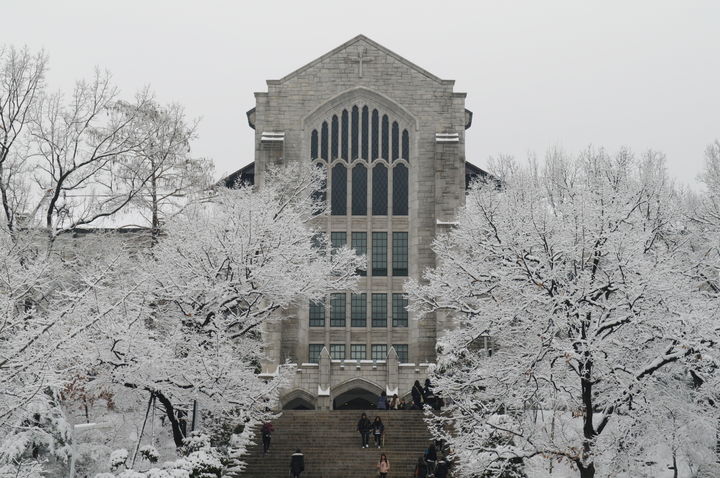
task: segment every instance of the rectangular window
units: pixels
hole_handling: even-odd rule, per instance
[[[367,256],[367,232],[351,232],[351,246],[355,251],[358,256]],[[367,276],[367,262],[364,270],[359,269],[356,271],[358,275],[363,276]]]
[[[367,294],[364,293],[360,294],[351,294],[351,327],[366,327],[367,323]]]
[[[332,293],[330,300],[331,307],[330,316],[330,327],[345,327],[346,319],[346,293]]]
[[[358,360],[366,360],[366,344],[351,344],[351,359]]]
[[[319,254],[324,256],[326,251],[325,247],[326,241],[325,237],[323,233],[315,233],[311,238],[311,244],[312,248],[319,251]]]
[[[393,346],[398,356],[399,362],[402,363],[408,363],[408,345],[406,344],[393,344]]]
[[[324,345],[322,344],[309,344],[309,348],[308,361],[310,363],[319,363],[320,356]]]
[[[332,250],[340,248],[347,244],[347,232],[331,232],[331,246]]]
[[[330,344],[330,353],[331,359],[336,360],[345,360],[345,344]]]
[[[316,301],[310,301],[309,310],[309,327],[325,327],[325,305],[324,298]]]
[[[371,347],[371,360],[387,360],[388,348],[386,344],[373,344]]]
[[[408,327],[408,312],[406,308],[408,304],[408,299],[404,294],[396,293],[392,293],[392,327]]]
[[[393,261],[392,259],[393,276],[408,276],[408,232],[393,232],[393,241],[392,245],[393,249]]]
[[[372,232],[372,276],[387,276],[387,232]]]
[[[373,293],[372,296],[372,327],[387,327],[387,293]]]

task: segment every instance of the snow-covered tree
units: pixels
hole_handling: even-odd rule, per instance
[[[573,158],[552,150],[542,166],[532,161],[526,168],[505,158],[496,165],[501,186],[476,184],[458,216],[457,227],[434,242],[439,266],[426,272],[422,281],[408,283],[411,306],[421,313],[434,312],[454,316],[457,326],[438,340],[438,365],[434,375],[436,387],[451,399],[447,417],[435,421],[436,431],[458,456],[461,476],[497,476],[517,465],[517,457],[528,463],[544,458],[572,464],[582,478],[598,476],[655,476],[646,464],[670,456],[669,452],[690,452],[695,463],[714,460],[717,348],[719,343],[717,291],[708,285],[705,254],[701,254],[683,207],[684,202],[666,175],[661,154],[650,152],[637,159],[625,149],[610,157],[605,151],[589,149]]]

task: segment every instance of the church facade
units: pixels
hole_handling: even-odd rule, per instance
[[[360,35],[281,79],[267,81],[267,92],[255,93],[256,106],[248,112],[248,122],[255,131],[255,162],[226,178],[227,185],[239,180],[249,181],[262,188],[266,168],[293,161],[308,161],[323,166],[327,172],[327,198],[331,213],[321,221],[332,248],[347,245],[367,257],[367,271],[360,276],[358,292],[329,294],[324,300],[298,306],[282,321],[266,325],[264,332],[266,359],[263,373],[272,374],[287,360],[298,365],[291,384],[282,392],[282,407],[328,409],[368,405],[383,391],[403,397],[409,393],[415,380],[424,380],[429,365],[435,360],[435,341],[449,325],[446,318],[435,315],[418,320],[408,310],[402,286],[409,278],[420,278],[425,269],[436,265],[431,246],[435,236],[450,227],[457,209],[464,203],[466,185],[470,177],[486,174],[465,160],[465,135],[472,122],[472,113],[465,108],[465,94],[453,91],[454,80],[443,80],[364,36]]]

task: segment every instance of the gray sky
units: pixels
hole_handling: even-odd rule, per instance
[[[68,90],[76,79],[90,76],[95,65],[109,69],[126,97],[148,83],[161,100],[184,103],[190,116],[203,118],[194,153],[214,159],[218,176],[253,161],[253,132],[247,125],[245,112],[254,106],[253,92],[266,90],[265,80],[279,78],[361,33],[443,78],[456,80],[456,91],[468,92],[467,106],[476,115],[467,136],[467,159],[482,167],[489,156],[507,152],[523,159],[530,150],[542,155],[548,146],[559,145],[572,153],[592,143],[612,149],[626,144],[638,153],[650,147],[667,153],[670,173],[683,183],[693,183],[702,166],[704,146],[720,135],[720,2],[716,1],[488,1],[458,2],[402,1],[194,1],[166,0],[66,1],[0,0],[2,23],[0,42],[46,49],[50,56],[50,86]]]

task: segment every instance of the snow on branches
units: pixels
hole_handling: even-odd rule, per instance
[[[515,463],[511,458],[543,457],[571,462],[583,478],[623,471],[645,477],[645,462],[653,460],[658,450],[693,451],[696,461],[709,460],[716,424],[712,410],[717,400],[713,376],[717,362],[717,294],[703,273],[707,256],[687,219],[684,200],[666,177],[661,154],[649,152],[639,159],[623,149],[612,157],[602,150],[588,150],[573,158],[552,151],[541,168],[536,163],[524,168],[507,159],[496,166],[501,173],[501,188],[478,184],[470,192],[455,229],[435,241],[438,267],[426,273],[422,282],[411,282],[407,287],[412,307],[422,313],[451,314],[459,326],[438,340],[437,387],[452,398],[452,427],[438,431],[459,457],[465,476],[484,471],[498,473]]]

